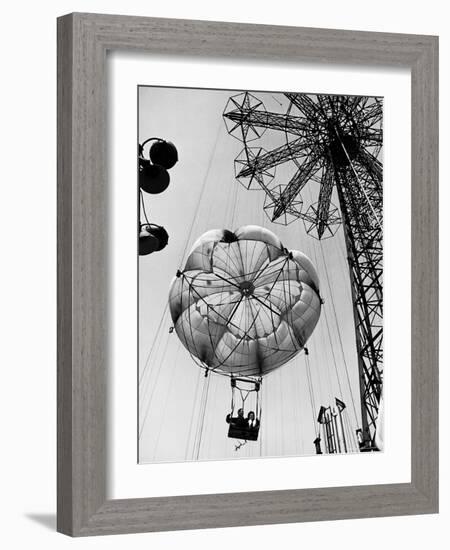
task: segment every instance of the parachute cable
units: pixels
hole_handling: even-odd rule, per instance
[[[189,252],[188,245],[191,239],[195,223],[197,221],[201,203],[204,196],[207,185],[208,178],[212,165],[212,161],[215,155],[222,127],[222,121],[220,121],[216,138],[205,174],[203,181],[202,187],[196,205],[196,207],[189,230],[187,233],[186,241],[183,249],[184,251],[182,258],[182,266],[185,263],[186,255]]]
[[[203,435],[205,418],[206,414],[206,410],[208,399],[208,394],[211,377],[207,377],[205,381],[203,389],[202,400],[199,416],[200,423],[197,438],[197,446],[195,454],[196,461],[200,459],[199,458],[201,448],[201,444]]]
[[[308,388],[310,396],[312,414],[313,430],[316,434],[316,414],[317,412],[315,399],[314,392],[311,375],[310,362],[309,357],[309,353],[305,353],[305,358],[307,378]]]
[[[193,402],[190,418],[189,428],[186,446],[186,451],[185,455],[186,459],[187,459],[189,451],[189,446],[190,444],[192,431],[194,414],[197,402],[197,399],[199,388],[201,377],[201,372],[199,369],[198,373]]]
[[[327,265],[326,265],[322,243],[320,243],[320,246],[323,259],[325,273],[328,287],[330,291],[331,301],[337,332],[339,342],[346,375],[347,382],[352,403],[353,412],[354,412],[356,426],[358,423],[358,415],[357,417],[355,402],[351,385],[350,380],[349,372],[344,350],[341,334],[339,326],[336,308],[330,281]]]

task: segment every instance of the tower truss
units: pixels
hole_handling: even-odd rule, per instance
[[[383,138],[382,119],[382,99],[374,97],[315,95],[284,93],[284,112],[268,112],[261,100],[247,92],[230,97],[223,114],[228,133],[243,142],[243,149],[235,161],[236,179],[249,189],[261,188],[266,194],[264,211],[272,222],[286,225],[298,219],[303,221],[307,234],[319,239],[331,238],[342,224],[346,244],[354,314],[359,370],[362,424],[361,450],[373,449],[383,377],[383,292],[382,288],[383,182],[381,158]],[[318,188],[317,202],[306,207],[301,194],[312,181]],[[261,136],[268,131],[281,133],[281,144],[269,150]],[[291,165],[291,177],[282,182],[275,175],[276,167]],[[332,198],[338,202],[338,206],[332,203]]]

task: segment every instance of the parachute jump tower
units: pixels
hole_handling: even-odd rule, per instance
[[[382,288],[382,206],[382,165],[380,161],[383,137],[382,130],[382,99],[374,97],[315,95],[284,93],[284,112],[268,112],[262,101],[247,92],[230,97],[223,115],[229,133],[243,142],[243,149],[235,161],[236,179],[248,189],[262,189],[266,195],[264,209],[271,222],[287,225],[297,219],[302,220],[309,235],[322,240],[333,236],[341,224],[344,231],[352,294],[359,369],[362,425],[360,430],[362,450],[373,450],[383,377],[382,317],[383,313]],[[305,210],[300,192],[311,182],[319,184],[318,200]],[[268,130],[281,133],[280,145],[267,151],[260,145],[262,135]],[[280,182],[274,179],[276,166],[290,164],[294,173],[287,182]],[[334,190],[340,207],[331,202]]]

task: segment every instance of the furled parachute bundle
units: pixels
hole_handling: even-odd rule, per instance
[[[171,315],[177,335],[191,354],[198,359],[203,367],[235,376],[261,377],[286,363],[302,350],[317,324],[320,315],[321,303],[317,273],[308,257],[296,250],[288,251],[274,234],[265,228],[254,226],[244,226],[233,232],[226,230],[210,230],[195,242],[183,270],[178,272],[170,287],[169,300]]]

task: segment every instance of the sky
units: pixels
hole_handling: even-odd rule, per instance
[[[154,136],[172,141],[178,149],[179,161],[170,171],[171,184],[163,194],[144,196],[149,221],[165,227],[169,234],[169,245],[162,251],[139,258],[139,462],[177,462],[189,460],[216,460],[273,456],[298,456],[315,454],[314,441],[317,434],[317,418],[320,406],[333,405],[336,397],[346,403],[345,420],[353,431],[360,426],[360,405],[357,360],[350,283],[342,228],[331,238],[320,241],[306,234],[303,223],[300,219],[287,226],[272,223],[263,211],[265,195],[263,191],[248,191],[234,178],[234,160],[243,148],[242,143],[228,134],[222,114],[230,96],[239,93],[235,91],[147,87],[139,88],[139,142]],[[168,309],[168,290],[177,269],[182,269],[190,249],[197,238],[210,229],[234,229],[247,224],[261,225],[273,231],[288,249],[299,249],[313,261],[319,275],[321,296],[324,300],[320,319],[307,345],[310,354],[307,359],[303,353],[264,378],[261,393],[263,411],[258,442],[250,442],[236,450],[237,441],[227,437],[226,415],[230,412],[231,391],[229,379],[216,373],[205,378],[204,371],[197,366],[174,332],[169,332],[172,323]],[[282,94],[254,92],[269,111],[282,112],[287,108],[288,101]],[[284,135],[269,130],[254,144],[268,150],[283,143]],[[319,184],[311,181],[302,192],[305,207],[318,200]],[[277,168],[275,178],[282,182],[288,181],[295,167],[284,165]]]

